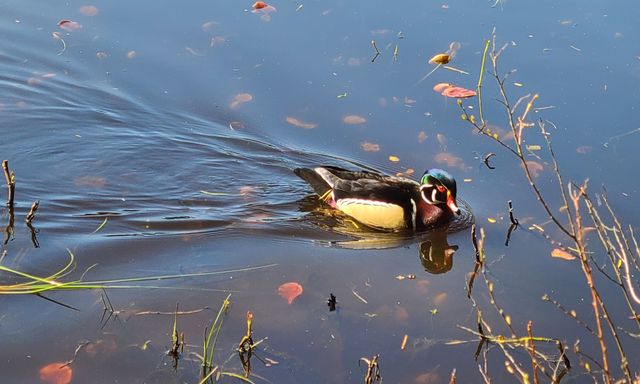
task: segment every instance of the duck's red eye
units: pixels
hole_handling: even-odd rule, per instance
[[[442,193],[446,191],[444,190],[446,190],[444,186],[440,185],[438,185],[436,186],[438,191]]]

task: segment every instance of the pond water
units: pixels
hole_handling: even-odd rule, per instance
[[[0,2],[0,158],[8,160],[17,177],[14,232],[4,240],[2,265],[40,276],[52,275],[75,256],[75,270],[61,281],[80,279],[90,281],[224,271],[229,273],[130,283],[156,287],[106,290],[116,313],[103,317],[103,290],[51,291],[43,295],[75,310],[32,295],[0,295],[1,383],[38,383],[41,366],[69,360],[84,342],[71,367],[77,383],[198,383],[203,334],[229,291],[231,304],[218,341],[216,362],[229,372],[244,372],[234,349],[245,332],[245,313],[253,311],[255,340],[267,337],[252,363],[253,382],[361,383],[366,367],[358,359],[379,354],[382,377],[388,382],[445,383],[455,367],[459,382],[481,382],[474,353],[478,343],[448,345],[450,340],[475,340],[475,336],[459,327],[475,327],[476,313],[464,290],[475,259],[467,225],[455,231],[410,237],[357,231],[348,221],[326,212],[293,168],[318,164],[375,169],[391,174],[415,170],[414,178],[434,165],[449,170],[458,180],[458,192],[486,232],[485,253],[496,296],[520,334],[531,319],[537,334],[558,338],[570,345],[580,338],[584,350],[597,354],[597,345],[585,330],[541,297],[546,293],[590,321],[590,300],[578,263],[550,257],[551,245],[535,231],[516,229],[507,248],[504,244],[508,224],[507,201],[513,199],[516,214],[526,226],[547,221],[514,157],[461,122],[459,106],[432,90],[435,83],[448,82],[475,90],[484,44],[496,27],[497,42],[509,44],[499,63],[504,73],[513,70],[505,84],[513,101],[528,93],[541,94],[532,115],[553,121],[552,139],[566,179],[580,182],[588,177],[594,193],[605,187],[625,223],[639,225],[637,166],[640,137],[636,116],[640,91],[639,11],[630,2],[534,1],[403,2],[273,1],[273,9],[252,12],[252,2],[43,2],[22,0]],[[495,130],[508,130],[495,85],[487,78],[485,115]],[[196,311],[177,317],[187,345],[176,370],[166,352],[170,348],[175,304],[183,311]],[[419,83],[432,68],[429,58],[448,49],[453,41],[460,44],[450,65],[470,74],[440,68]],[[553,188],[555,177],[547,162],[536,179],[555,208],[563,204]],[[305,290],[291,305],[277,294],[279,285],[297,281]],[[491,373],[497,382],[515,379],[504,370],[504,357],[493,358]],[[485,290],[476,291],[489,321],[498,322]],[[32,235],[23,218],[35,200],[40,201]],[[589,379],[579,367],[568,375],[574,383]],[[330,312],[326,302],[330,294],[337,296],[338,310]],[[490,171],[481,160],[488,152],[496,152]],[[2,228],[10,221],[9,210],[1,207]],[[628,356],[640,356],[637,344],[630,344]],[[2,285],[21,280],[2,274]],[[526,144],[545,146],[541,136]],[[550,236],[562,237],[546,224]]]

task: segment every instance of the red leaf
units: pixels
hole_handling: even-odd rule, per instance
[[[255,9],[262,9],[268,6],[268,4],[262,1],[256,1],[253,5],[252,7]]]
[[[56,362],[58,363],[52,363],[42,367],[39,372],[41,381],[52,384],[70,384],[72,377],[72,370],[69,366],[62,363]]]
[[[278,292],[280,296],[286,300],[288,304],[292,304],[295,299],[303,293],[303,286],[296,282],[288,282],[283,284],[278,287]]]
[[[452,86],[444,89],[441,94],[446,97],[457,98],[467,98],[471,97],[476,96],[476,92],[475,91],[460,87],[454,86]]]

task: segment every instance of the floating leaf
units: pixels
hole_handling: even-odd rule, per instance
[[[72,370],[69,366],[62,363],[56,362],[58,363],[52,363],[42,367],[39,372],[40,376],[40,380],[46,383],[55,384],[67,384],[71,383],[72,375]]]
[[[492,223],[492,224],[497,222],[498,221],[494,218],[489,217],[488,219],[487,217],[487,221],[490,223]]]
[[[449,54],[445,53],[440,53],[435,55],[427,62],[430,64],[437,64],[442,65],[450,63],[451,57]]]
[[[552,257],[561,259],[566,260],[573,260],[577,258],[568,252],[559,248],[556,248],[552,250],[551,255]]]
[[[213,21],[206,21],[208,22],[204,22],[201,26],[201,29],[206,32],[210,30],[213,27],[217,25],[218,25],[218,23]]]
[[[434,91],[438,93],[442,93],[445,89],[452,87],[452,84],[448,83],[437,83],[433,88]]]
[[[312,129],[318,126],[314,123],[305,122],[301,120],[294,117],[288,116],[285,120],[290,124],[300,128],[307,129]]]
[[[453,167],[458,168],[464,170],[466,166],[462,158],[456,156],[447,152],[443,152],[438,154],[434,158],[435,161],[440,164],[444,164],[448,167]]]
[[[436,306],[440,306],[443,304],[447,297],[447,293],[445,292],[441,292],[435,296],[433,300],[433,304]]]
[[[270,17],[269,13],[276,12],[276,8],[262,1],[258,1],[253,4],[252,9],[253,7],[252,13],[261,14],[261,18],[265,21],[270,21]]]
[[[358,115],[348,115],[343,118],[343,122],[346,124],[353,125],[365,124],[366,120],[364,117]]]
[[[394,162],[399,162],[400,160],[400,158],[394,155],[392,155],[388,157],[389,161]]]
[[[533,177],[538,177],[544,169],[543,165],[537,162],[532,160],[527,160],[526,163],[528,169]],[[522,164],[520,165],[524,168]]]
[[[251,94],[247,93],[240,93],[235,96],[229,106],[232,109],[236,109],[242,105],[243,104],[249,102],[253,100],[253,96]]]
[[[295,299],[303,293],[303,286],[296,282],[288,282],[283,284],[278,287],[278,291],[279,295],[287,301],[291,305]]]
[[[86,5],[81,7],[80,6],[79,12],[80,10],[80,13],[86,16],[96,16],[98,13],[98,9],[96,6],[92,5]]]
[[[417,139],[419,143],[421,143],[425,141],[428,137],[428,135],[423,131],[422,131],[418,134]]]
[[[267,7],[268,5],[268,4],[262,1],[257,1],[253,4],[252,8],[255,9],[262,9]]]
[[[132,59],[136,57],[137,56],[137,52],[134,50],[132,50],[127,53],[127,57],[128,59]]]
[[[62,29],[68,32],[72,32],[82,28],[82,26],[80,23],[70,20],[63,19],[58,22],[58,26]]]
[[[528,145],[526,146],[527,150],[532,151],[537,151],[541,150],[541,146],[539,145]]]
[[[464,88],[462,87],[452,86],[443,90],[441,94],[446,97],[455,98],[467,98],[471,97],[476,96],[476,92],[475,91]]]
[[[74,179],[74,184],[79,187],[101,188],[104,188],[106,184],[106,178],[87,175],[88,176],[79,176]]]
[[[380,150],[380,146],[381,145],[369,142],[368,142],[364,141],[366,142],[361,143],[361,147],[364,151],[371,152],[377,152]]]
[[[593,148],[594,147],[588,146],[581,146],[577,148],[576,147],[576,152],[580,154],[588,154],[592,152]]]

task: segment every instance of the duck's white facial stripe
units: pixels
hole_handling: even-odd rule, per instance
[[[423,184],[420,189],[421,193],[421,196],[424,201],[430,204],[434,204],[445,203],[445,201],[439,200],[437,196],[439,192],[438,191],[433,185],[429,184]],[[430,196],[428,190],[430,188],[432,188]]]
[[[411,215],[412,223],[412,228],[416,228],[416,222],[417,206],[415,201],[412,197],[410,200],[410,201],[412,205],[412,217]]]

